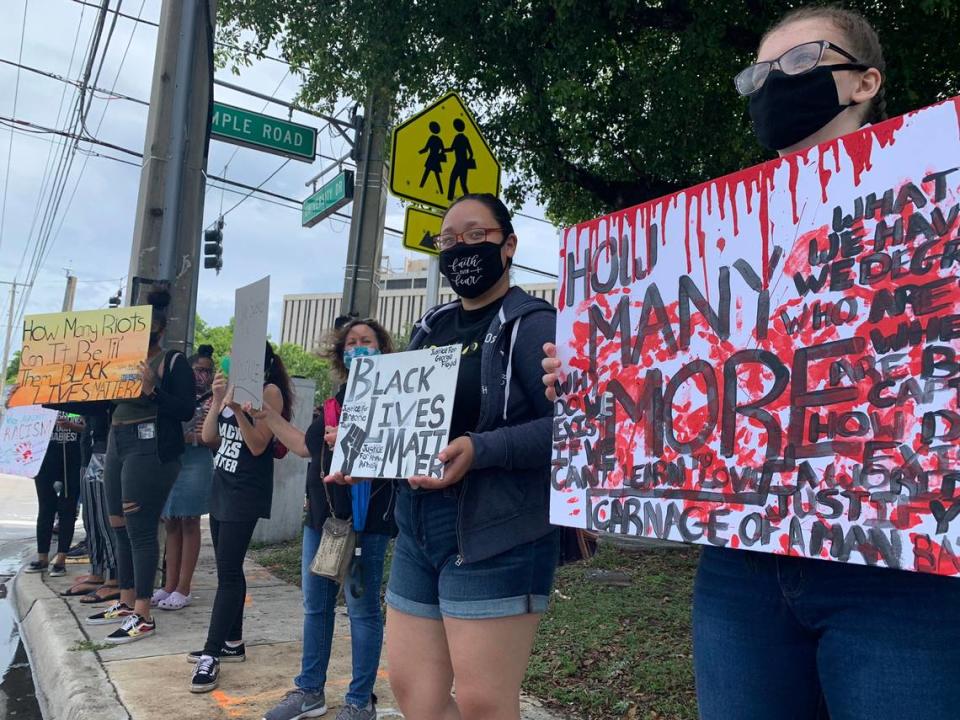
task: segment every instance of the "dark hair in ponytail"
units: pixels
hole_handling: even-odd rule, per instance
[[[172,299],[171,295],[168,288],[164,286],[157,286],[147,295],[147,303],[152,306],[151,325],[151,333],[158,333],[166,328],[168,320],[168,309]]]
[[[268,340],[265,351],[265,382],[275,384],[281,392],[283,401],[282,416],[288,420],[292,417],[292,406],[294,398],[291,381],[284,364],[281,358],[275,351]]]
[[[845,49],[854,55],[858,61],[868,66],[879,70],[883,78],[879,90],[865,110],[862,122],[874,123],[887,119],[885,92],[886,76],[886,65],[883,53],[883,49],[876,31],[866,18],[859,12],[836,5],[813,5],[799,8],[788,13],[764,34],[761,43],[774,31],[796,21],[811,20],[826,20],[844,35],[847,45]]]

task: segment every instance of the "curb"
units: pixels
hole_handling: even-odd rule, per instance
[[[20,571],[14,580],[12,594],[22,640],[30,661],[37,697],[43,716],[51,720],[131,720],[129,713],[120,701],[115,687],[109,679],[97,653],[89,650],[69,650],[75,645],[89,641],[68,604],[44,584],[41,575],[26,575]]]

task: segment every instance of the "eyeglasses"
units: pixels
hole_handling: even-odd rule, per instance
[[[436,246],[440,250],[446,250],[452,248],[462,239],[464,244],[471,245],[479,244],[486,241],[488,233],[495,232],[504,233],[503,229],[499,227],[493,228],[474,228],[458,233],[447,232],[436,235],[431,238]]]
[[[775,67],[787,75],[793,76],[806,73],[814,69],[821,63],[825,50],[831,49],[853,62],[830,65],[831,70],[866,70],[869,66],[860,63],[853,55],[836,45],[826,40],[821,40],[800,44],[788,50],[775,60],[759,62],[749,66],[735,76],[734,80],[737,91],[741,96],[749,96],[760,90]]]

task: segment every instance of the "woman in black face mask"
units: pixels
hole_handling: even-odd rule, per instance
[[[548,524],[552,405],[543,395],[540,380],[543,343],[555,340],[555,308],[510,285],[508,269],[518,244],[507,208],[493,195],[465,195],[449,207],[435,241],[440,250],[440,269],[460,299],[430,310],[414,328],[409,350],[460,343],[463,347],[448,447],[441,451],[443,478],[414,477],[397,483],[396,516],[399,529],[387,593],[387,648],[391,685],[404,716],[413,720],[494,718],[519,720],[519,693],[539,620],[547,605],[559,552],[559,533]]]
[[[797,720],[842,720],[958,717],[960,685],[955,676],[960,659],[960,626],[954,617],[960,602],[960,582],[952,578],[873,567],[704,546],[695,587],[693,621],[695,675],[701,720],[761,720],[784,716]],[[756,134],[763,145],[783,155],[829,141],[885,118],[882,50],[875,31],[861,15],[839,7],[806,7],[788,14],[762,38],[757,62],[736,76],[737,92],[748,97]],[[551,397],[559,365],[553,347],[547,349],[544,381]]]

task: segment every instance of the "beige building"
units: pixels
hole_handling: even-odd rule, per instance
[[[407,262],[404,272],[382,272],[376,318],[399,340],[405,339],[413,325],[426,312],[426,261],[415,260]],[[342,293],[338,292],[284,295],[281,331],[281,342],[297,344],[307,350],[316,350],[323,342],[340,311]],[[554,303],[557,289],[554,282],[520,285],[530,294]],[[440,302],[447,302],[455,297],[445,278],[441,278]]]

